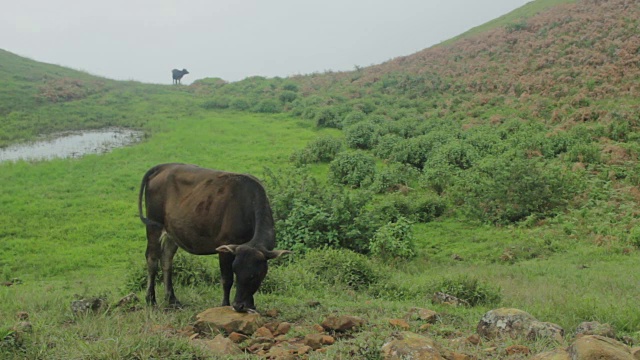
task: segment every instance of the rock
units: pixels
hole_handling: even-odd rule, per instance
[[[409,330],[410,328],[409,324],[404,320],[402,319],[390,319],[389,322],[390,325],[396,328],[399,328],[405,330]]]
[[[541,353],[534,356],[529,360],[571,360],[571,358],[568,352],[564,349],[557,349],[555,350]]]
[[[365,320],[359,317],[344,315],[346,316],[330,316],[325,319],[322,323],[322,329],[339,332],[344,332],[349,331],[362,326],[366,323]]]
[[[521,310],[510,308],[500,308],[489,311],[485,314],[480,321],[477,327],[477,333],[484,338],[490,339],[508,336],[513,338],[526,335],[531,324],[535,321],[537,321],[533,316]]]
[[[383,359],[413,359],[436,360],[444,360],[434,340],[428,337],[409,332],[401,332],[396,339],[390,341],[384,344],[381,349]]]
[[[265,314],[266,316],[274,318],[279,316],[279,311],[276,309],[268,309]]]
[[[325,330],[322,325],[316,324],[314,324],[312,328],[315,331],[319,333],[321,333],[325,331]]]
[[[432,299],[434,303],[439,303],[451,305],[456,306],[469,306],[469,303],[465,300],[460,299],[454,296],[440,292],[436,292],[433,297]]]
[[[226,306],[207,309],[196,316],[196,321],[194,325],[195,329],[200,333],[209,333],[211,329],[221,330],[229,334],[233,332],[237,332],[247,335],[251,335],[264,324],[264,321],[258,313],[241,313],[234,311],[232,307]]]
[[[409,312],[406,317],[410,319],[414,317],[415,315],[419,319],[428,323],[435,323],[437,320],[438,316],[437,312],[436,312],[432,310],[420,308],[412,308]]]
[[[467,341],[473,345],[477,346],[478,345],[481,343],[481,339],[477,334],[473,334],[468,337],[467,336]]]
[[[457,254],[453,254],[451,257],[453,260],[457,261],[461,261],[465,260],[461,256]]]
[[[259,337],[273,339],[274,337],[272,332],[266,327],[261,327],[257,329],[253,334],[254,337]]]
[[[29,314],[27,312],[23,311],[20,311],[16,313],[16,318],[19,320],[28,320],[29,318]]]
[[[527,347],[523,345],[511,345],[505,349],[505,352],[508,356],[520,354],[523,355],[529,355],[531,350]]]
[[[428,324],[424,324],[419,327],[419,331],[425,332],[429,330],[430,330],[433,325],[434,324],[426,323]]]
[[[601,359],[614,360],[634,360],[634,357],[631,352],[630,348],[622,343],[607,337],[596,335],[583,335],[575,340],[575,342],[569,347],[568,351],[572,359],[581,360],[597,360]]]
[[[265,355],[269,359],[286,360],[290,359],[292,360],[302,358],[299,356],[307,353],[311,350],[309,346],[303,344],[283,342],[272,347]]]
[[[101,298],[92,298],[90,299],[84,299],[73,301],[71,304],[71,309],[75,316],[76,315],[85,314],[91,312],[95,313],[99,312],[102,308],[106,306],[106,301]]]
[[[564,335],[564,329],[556,324],[545,322],[533,321],[529,326],[526,337],[530,340],[543,339],[549,339],[553,340],[557,342],[562,342]]]
[[[332,336],[320,334],[307,334],[304,339],[304,344],[310,347],[314,350],[318,349],[324,345],[331,345],[335,343],[335,339]]]
[[[640,360],[640,347],[635,347],[631,349],[631,353],[636,360]]]
[[[286,335],[290,330],[292,325],[290,323],[286,322],[281,322],[277,327],[274,333],[274,335],[278,336],[281,335]]]
[[[130,293],[122,298],[117,302],[116,307],[123,307],[130,308],[134,306],[138,303],[139,303],[139,299],[135,293]]]
[[[235,332],[231,332],[228,338],[235,343],[240,343],[248,339],[249,339],[249,337],[243,334]]]
[[[223,335],[219,334],[214,339],[210,340],[195,340],[196,342],[201,344],[214,354],[220,356],[238,355],[243,353],[241,349],[229,339],[224,337]]]
[[[577,328],[575,332],[576,336],[581,335],[597,335],[614,339],[616,338],[615,331],[612,326],[607,323],[603,324],[593,321],[595,322],[582,322]]]

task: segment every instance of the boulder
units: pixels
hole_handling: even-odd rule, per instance
[[[401,332],[396,338],[384,344],[381,349],[383,359],[389,360],[394,359],[412,359],[435,360],[445,360],[432,338],[409,332]]]
[[[314,350],[321,348],[324,345],[331,345],[336,341],[332,336],[320,334],[307,334],[304,339],[304,344],[310,347]]]
[[[640,347],[635,347],[631,349],[631,353],[636,360],[640,360]]]
[[[432,310],[421,308],[412,308],[409,312],[406,317],[410,319],[416,317],[420,320],[424,321],[428,323],[435,323],[437,320],[438,316],[437,312],[436,312]]]
[[[243,353],[241,349],[234,343],[229,339],[224,337],[223,335],[219,334],[214,339],[210,340],[194,340],[198,343],[202,345],[216,356],[223,356],[238,355]]]
[[[540,353],[529,359],[531,360],[571,360],[571,358],[568,352],[564,349],[554,349],[556,350]]]
[[[224,332],[228,334],[235,332],[247,335],[251,335],[265,323],[259,313],[244,313],[236,312],[231,306],[226,306],[207,309],[196,316],[196,321],[194,325],[195,329],[200,333],[208,333],[213,329]]]
[[[482,318],[477,326],[477,333],[481,336],[490,339],[508,336],[512,338],[527,335],[530,327],[533,322],[537,321],[533,316],[521,310],[510,308],[499,308],[487,312]]]
[[[511,345],[505,349],[505,354],[509,356],[516,355],[529,355],[531,350],[527,347],[523,345]]]
[[[391,319],[390,318],[389,323],[392,327],[401,329],[405,330],[409,330],[410,328],[410,326],[405,320],[401,319]]]
[[[89,313],[91,312],[96,313],[102,309],[106,307],[106,303],[105,299],[99,298],[92,298],[88,299],[75,300],[71,304],[71,309],[74,315],[79,315]]]
[[[602,359],[613,360],[635,360],[630,348],[626,345],[613,339],[597,335],[584,335],[577,338],[573,344],[569,347],[568,351],[572,359],[579,360],[598,360]]]
[[[469,303],[465,300],[463,300],[449,294],[444,293],[440,292],[436,292],[431,300],[435,303],[439,303],[451,305],[456,306],[469,306]]]
[[[561,327],[559,325],[547,322],[533,321],[529,326],[527,333],[527,339],[531,340],[542,339],[549,339],[553,340],[557,342],[562,342],[564,335],[564,329]]]
[[[601,336],[615,339],[616,337],[615,331],[611,325],[607,323],[603,324],[593,321],[595,322],[582,322],[577,328],[575,332],[576,336],[581,335],[597,335]]]
[[[343,316],[329,316],[323,321],[321,325],[324,330],[329,331],[344,332],[349,331],[362,326],[366,323],[364,319],[354,316],[349,316],[345,315]]]

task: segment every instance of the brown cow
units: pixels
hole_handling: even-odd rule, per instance
[[[253,297],[267,273],[267,261],[290,252],[285,250],[275,250],[275,234],[272,213],[265,190],[258,180],[252,176],[207,169],[191,165],[174,163],[157,165],[146,172],[142,180],[138,202],[140,219],[145,223],[148,241],[146,255],[148,272],[146,302],[155,306],[155,280],[160,259],[162,266],[166,300],[173,305],[180,305],[174,293],[171,276],[173,257],[179,247],[192,254],[205,255],[218,253],[224,294],[222,306],[230,305],[229,297],[235,274],[237,283],[236,295],[233,304],[234,310],[242,312],[255,309]],[[146,207],[146,218],[142,211],[143,195]]]

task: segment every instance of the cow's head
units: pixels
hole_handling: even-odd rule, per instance
[[[230,253],[236,256],[232,265],[236,280],[236,291],[235,298],[232,304],[234,310],[241,312],[245,312],[249,310],[255,310],[255,306],[253,296],[260,286],[268,271],[267,261],[291,252],[286,250],[266,250],[247,245],[222,245],[215,250],[220,253]]]
[[[182,72],[183,75],[189,74],[189,72],[185,69],[183,68],[181,72]]]

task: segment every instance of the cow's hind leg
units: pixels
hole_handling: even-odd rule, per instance
[[[161,254],[161,246],[160,239],[162,232],[162,228],[152,225],[147,225],[147,247],[146,251],[147,271],[147,284],[146,301],[148,305],[156,305],[155,286],[155,281],[158,269],[158,264]]]
[[[221,274],[221,281],[223,289],[223,299],[222,306],[230,306],[230,292],[233,285],[234,275],[232,265],[235,258],[234,254],[223,253],[219,253],[219,259]]]
[[[163,236],[161,241],[162,255],[161,259],[163,275],[163,281],[165,288],[165,298],[168,302],[170,306],[177,307],[181,306],[175,295],[172,280],[172,268],[174,256],[178,249],[177,243],[166,233]]]

